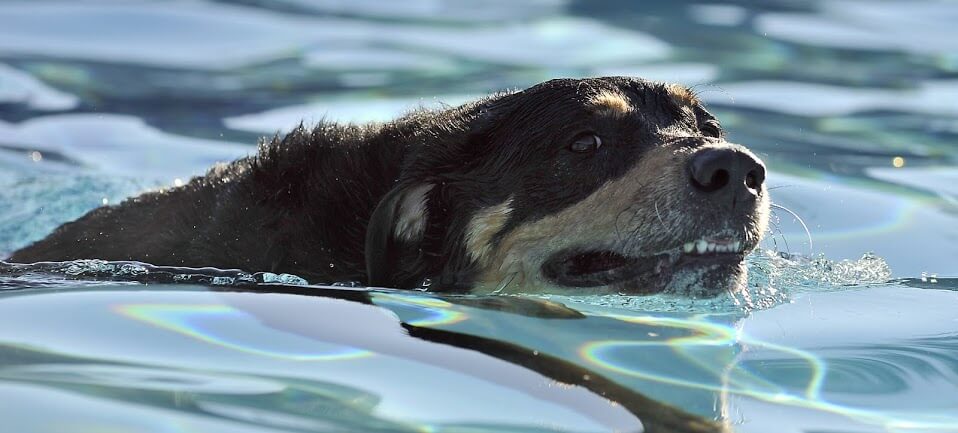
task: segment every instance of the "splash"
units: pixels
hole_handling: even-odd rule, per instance
[[[823,254],[814,257],[763,250],[759,250],[746,258],[749,269],[749,287],[775,287],[806,291],[807,290],[824,291],[837,290],[845,287],[884,283],[891,279],[891,269],[884,259],[872,253],[865,253],[860,259],[835,261],[827,259]]]
[[[578,296],[547,296],[547,298],[567,302],[588,304],[597,306],[623,308],[636,311],[648,311],[694,313],[746,313],[769,308],[789,302],[794,294],[810,291],[814,292],[845,290],[851,288],[886,283],[891,279],[891,270],[885,260],[872,253],[866,253],[858,260],[830,260],[822,255],[811,257],[760,249],[747,256],[748,279],[746,288],[740,292],[723,294],[714,298],[700,299],[692,297],[663,295],[639,296],[620,294]]]

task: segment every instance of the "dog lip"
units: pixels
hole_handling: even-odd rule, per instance
[[[567,250],[553,255],[542,265],[541,270],[543,277],[559,285],[570,287],[588,287],[605,286],[632,279],[645,275],[660,273],[664,267],[669,264],[670,258],[669,254],[659,254],[651,256],[633,257],[625,256],[609,250]]]
[[[671,277],[672,273],[678,269],[717,266],[732,266],[744,261],[745,252],[718,251],[703,253],[683,253],[679,247],[673,250],[646,256],[628,256],[609,250],[599,250],[569,249],[553,254],[541,267],[541,274],[549,281],[567,287],[594,287],[615,285],[637,279],[658,279],[663,283],[659,290],[664,288],[664,281]]]
[[[735,264],[744,260],[746,254],[739,252],[714,252],[716,253],[698,254],[681,254],[673,265],[677,267],[692,266],[727,265]]]

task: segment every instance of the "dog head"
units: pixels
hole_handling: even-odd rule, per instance
[[[765,166],[749,149],[726,141],[719,123],[685,87],[625,77],[552,80],[519,92],[496,96],[439,113],[417,112],[399,121],[413,145],[397,184],[376,207],[367,230],[366,254],[370,285],[416,286],[425,278],[433,278],[441,289],[480,291],[547,291],[555,293],[674,293],[705,297],[744,286],[744,255],[755,248],[767,225],[769,200],[764,184]]]

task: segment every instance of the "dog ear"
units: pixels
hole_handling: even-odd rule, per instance
[[[410,259],[419,256],[420,247],[424,238],[428,220],[428,196],[434,185],[425,184],[397,185],[383,197],[371,215],[367,228],[365,243],[365,254],[368,285],[384,287],[397,285],[410,276],[416,274]]]

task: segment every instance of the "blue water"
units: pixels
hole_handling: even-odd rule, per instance
[[[761,251],[749,257],[749,289],[735,297],[701,300],[656,297],[444,297],[427,292],[310,286],[293,276],[87,262],[33,267],[0,266],[0,431],[444,432],[521,431],[662,431],[669,417],[710,419],[736,432],[958,432],[958,119],[958,3],[942,0],[731,1],[723,3],[542,0],[408,1],[259,0],[255,1],[0,1],[0,258],[88,211],[149,189],[182,183],[215,163],[252,153],[256,138],[322,118],[354,122],[386,120],[414,106],[447,104],[560,76],[632,75],[693,85],[736,142],[750,146],[767,162],[772,199],[804,219],[778,209]]]

